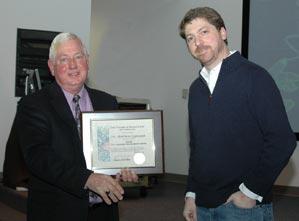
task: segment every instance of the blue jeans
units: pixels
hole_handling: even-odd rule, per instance
[[[218,207],[214,208],[197,207],[197,221],[272,221],[274,220],[272,203],[270,204],[266,204],[258,205],[254,207],[251,209],[243,209],[239,208],[236,206],[231,202],[230,203],[224,204]]]

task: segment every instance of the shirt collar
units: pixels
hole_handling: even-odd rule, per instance
[[[62,88],[61,88],[70,107],[72,104],[72,100],[74,96],[75,95],[68,92]],[[87,91],[85,87],[83,86],[79,92],[80,93],[77,93],[80,97],[81,98],[79,102],[80,102],[86,97],[87,93]]]
[[[220,71],[221,66],[223,62],[223,60],[221,60],[216,66],[209,71],[204,67],[201,69],[200,73],[208,83],[210,76],[210,74],[215,73],[217,73],[217,75]],[[232,55],[232,54],[236,52],[236,50],[232,50],[234,51],[230,51],[230,53],[228,57]]]
[[[202,69],[200,73],[205,79],[209,79],[210,78],[210,74],[217,73],[221,72],[220,71],[221,65],[222,65],[222,61],[219,63],[213,68],[209,71],[204,67]]]

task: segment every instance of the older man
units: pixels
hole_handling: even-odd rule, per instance
[[[24,97],[19,103],[16,118],[20,143],[30,175],[27,216],[28,221],[63,221],[67,220],[78,221],[90,220],[119,221],[117,202],[122,199],[124,191],[118,181],[122,178],[123,180],[136,182],[138,178],[136,174],[129,170],[123,170],[114,178],[107,175],[94,173],[86,167],[80,135],[78,131],[78,108],[82,111],[105,110],[112,110],[117,109],[117,103],[115,98],[107,93],[89,88],[85,84],[89,67],[87,51],[81,40],[75,35],[70,33],[62,33],[57,35],[51,44],[48,65],[55,79],[54,83],[35,94]]]

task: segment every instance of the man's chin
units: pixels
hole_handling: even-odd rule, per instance
[[[203,56],[195,55],[197,56],[192,56],[202,64],[204,64],[207,59],[203,58],[205,57]]]

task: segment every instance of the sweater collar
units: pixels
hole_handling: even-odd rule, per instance
[[[220,72],[228,73],[240,66],[240,58],[242,57],[240,53],[241,52],[236,51],[236,52],[232,54],[223,60]]]

